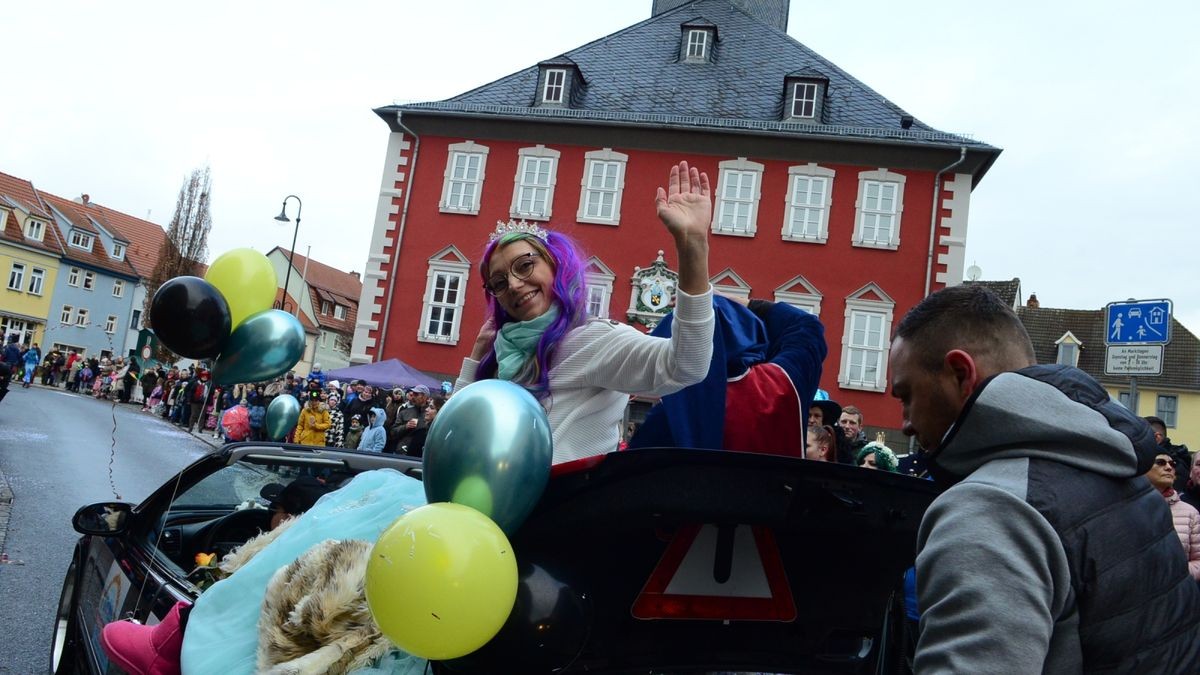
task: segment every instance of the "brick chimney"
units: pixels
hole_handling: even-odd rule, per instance
[[[1040,308],[1040,303],[1035,293],[1031,293],[1027,301],[1026,306],[1029,308]]]

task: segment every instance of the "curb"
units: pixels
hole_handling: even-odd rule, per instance
[[[0,472],[0,554],[4,553],[7,532],[13,498],[13,494],[5,476],[3,472]]]

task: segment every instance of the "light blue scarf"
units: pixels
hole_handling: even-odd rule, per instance
[[[513,381],[529,358],[535,353],[538,343],[545,331],[559,315],[558,307],[555,305],[542,315],[528,321],[508,323],[502,327],[497,334],[494,346],[497,360],[497,377],[504,380]]]

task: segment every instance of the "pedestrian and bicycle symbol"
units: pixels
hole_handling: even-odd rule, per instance
[[[1170,340],[1170,332],[1172,305],[1171,299],[1121,302],[1107,304],[1106,309],[1106,345],[1119,344],[1166,345]]]

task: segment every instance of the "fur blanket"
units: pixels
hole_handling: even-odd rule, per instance
[[[365,574],[372,543],[360,540],[325,540],[315,545],[290,564],[278,570],[268,584],[258,624],[257,672],[274,675],[343,674],[371,665],[394,646],[380,632],[370,614],[365,595]],[[219,567],[229,575],[238,570],[296,521],[290,519],[274,530],[252,539],[223,559]]]

